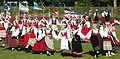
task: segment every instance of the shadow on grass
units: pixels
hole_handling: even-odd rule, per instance
[[[92,51],[89,51],[82,54],[88,54],[94,57],[95,54],[94,51],[90,50]]]

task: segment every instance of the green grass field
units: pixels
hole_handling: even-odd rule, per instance
[[[90,54],[85,53],[87,52],[88,52],[92,50],[90,43],[83,43],[83,48],[85,55],[84,53],[83,57],[74,58],[71,56],[62,57],[60,54],[61,53],[55,53],[55,55],[49,56],[48,56],[45,54],[38,54],[26,53],[23,51],[19,51],[15,50],[13,51],[5,49],[7,48],[2,48],[0,47],[0,59],[96,59],[96,58],[90,55]],[[120,50],[118,50],[117,54],[115,56],[109,57],[104,56],[100,55],[100,57],[98,59],[119,59],[120,57]],[[55,50],[59,51],[60,45],[60,41],[58,40],[54,40]],[[120,25],[116,25],[116,30],[117,36],[120,40]],[[2,44],[2,42],[0,42],[0,46]]]

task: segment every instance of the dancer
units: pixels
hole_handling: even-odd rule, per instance
[[[70,32],[67,28],[67,25],[66,24],[62,24],[62,29],[59,33],[58,37],[59,37],[60,40],[61,38],[61,44],[60,48],[61,50],[61,54],[62,56],[71,55],[72,54],[70,45],[70,41],[68,40],[72,39],[70,37]]]

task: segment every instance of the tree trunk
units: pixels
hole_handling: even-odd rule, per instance
[[[0,0],[0,6],[3,6],[4,0]]]
[[[114,7],[117,7],[117,0],[114,0]]]

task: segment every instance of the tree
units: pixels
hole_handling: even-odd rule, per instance
[[[92,5],[91,1],[93,0],[76,0],[77,4],[75,5],[82,7],[87,6],[91,6]]]
[[[0,0],[0,6],[2,6],[4,2],[4,0]]]

